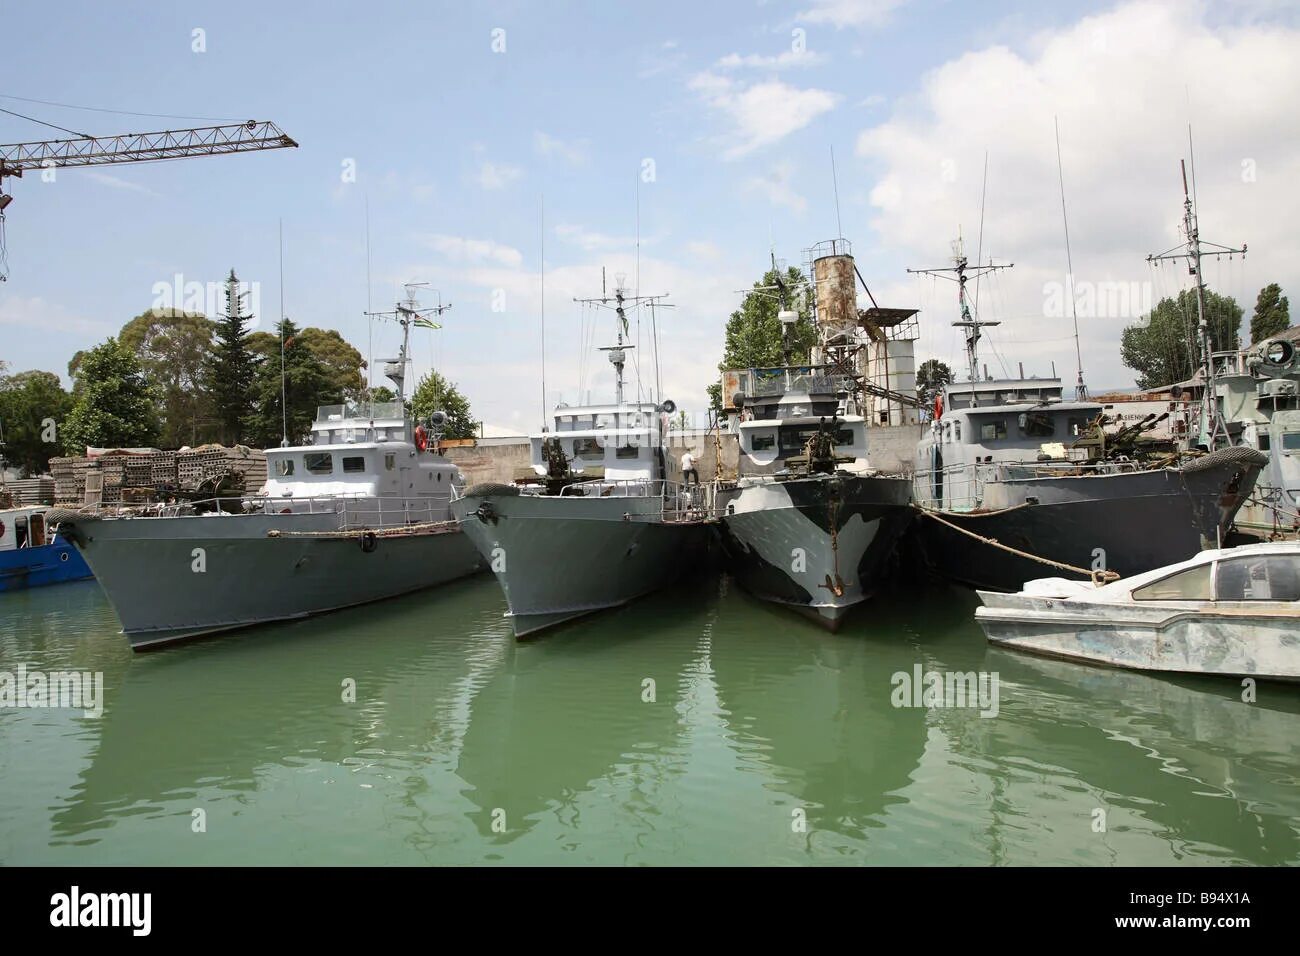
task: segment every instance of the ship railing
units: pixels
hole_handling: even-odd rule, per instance
[[[1096,476],[1137,472],[1144,468],[1141,463],[1126,459],[1108,461],[1088,463],[1068,460],[971,463],[947,465],[939,469],[918,469],[914,476],[914,491],[917,502],[934,502],[946,508],[959,509],[981,507],[987,483],[1042,478]],[[935,484],[942,479],[942,502],[935,502]]]
[[[211,514],[247,515],[254,514],[337,515],[336,530],[400,527],[449,520],[448,497],[380,497],[364,495],[333,495],[329,496],[226,496],[160,505],[124,506],[117,504],[100,504],[83,510],[96,516],[113,517],[177,517]]]
[[[985,483],[996,466],[982,463],[961,463],[938,468],[918,469],[914,475],[914,497],[920,503],[934,503],[946,508],[965,508],[978,507],[983,499]],[[935,488],[936,484],[940,485],[942,492],[941,501],[936,501]]]
[[[565,486],[560,493],[560,497],[589,497],[654,498],[660,501],[660,508],[628,516],[634,520],[677,522],[701,520],[714,516],[716,487],[712,482],[685,484],[677,481],[661,479],[603,479]]]

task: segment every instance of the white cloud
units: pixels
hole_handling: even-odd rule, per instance
[[[777,55],[747,54],[731,53],[719,59],[715,65],[718,69],[733,70],[745,68],[777,70],[818,65],[826,61],[825,54],[803,50],[789,49]]]
[[[686,242],[685,250],[691,258],[714,262],[721,260],[723,256],[723,250],[714,242],[707,240],[695,240]]]
[[[816,24],[831,24],[837,28],[852,27],[878,27],[887,22],[894,10],[903,5],[908,0],[814,0],[813,5],[796,16],[798,20]]]
[[[23,297],[11,296],[0,300],[0,325],[14,326],[37,329],[47,332],[61,332],[82,333],[94,336],[114,334],[118,327],[104,321],[88,319],[70,312],[63,307],[39,297]]]
[[[710,72],[703,72],[692,78],[688,87],[698,93],[712,109],[723,114],[730,128],[724,134],[728,145],[722,153],[724,159],[735,159],[778,141],[805,127],[822,114],[834,108],[838,98],[831,92],[814,88],[801,89],[776,80],[748,84]]]
[[[489,239],[476,239],[440,234],[417,237],[425,244],[456,263],[475,263],[490,262],[510,266],[519,266],[522,261],[522,254],[515,248],[501,244]]]
[[[745,184],[746,190],[762,195],[773,205],[782,206],[798,213],[804,212],[808,205],[804,197],[796,192],[793,187],[794,173],[790,163],[782,162],[777,164],[767,175],[749,178]]]
[[[535,150],[542,156],[548,158],[557,157],[574,166],[585,165],[589,159],[589,144],[588,140],[570,141],[565,141],[541,131],[536,131],[534,138]]]
[[[572,224],[560,224],[555,229],[555,234],[564,241],[577,246],[586,251],[601,251],[615,249],[627,249],[634,248],[637,242],[636,237],[613,236]],[[651,237],[641,237],[642,246],[657,241]]]
[[[1225,245],[1250,245],[1249,259],[1206,263],[1205,278],[1216,291],[1236,297],[1249,316],[1258,288],[1274,280],[1293,293],[1300,288],[1300,267],[1292,253],[1292,225],[1300,214],[1300,145],[1289,122],[1300,93],[1300,31],[1280,26],[1207,26],[1205,5],[1136,1],[1036,37],[1026,53],[996,46],[965,54],[931,71],[889,119],[860,133],[857,154],[880,172],[871,193],[873,228],[909,266],[940,265],[960,225],[972,256],[978,240],[984,152],[989,151],[988,201],[984,219],[984,252],[1017,262],[1015,268],[986,283],[981,304],[1005,324],[989,334],[990,344],[1009,343],[1012,358],[1042,372],[1050,359],[1066,374],[1074,364],[1071,322],[1046,314],[1044,283],[1063,282],[1066,265],[1052,117],[1059,115],[1073,263],[1077,282],[1148,282],[1156,300],[1187,285],[1186,268],[1173,264],[1153,270],[1144,257],[1177,244],[1182,195],[1178,161],[1187,154],[1187,114],[1194,116],[1202,236]],[[1130,384],[1134,375],[1119,363],[1119,336],[1133,316],[1080,318],[1085,370],[1093,385]],[[930,305],[922,303],[923,342],[954,359],[955,335],[946,327],[954,305],[942,286]],[[931,280],[896,283],[897,302],[913,301]]]
[[[141,193],[156,198],[162,198],[161,194],[140,184],[101,172],[93,171],[87,171],[83,174],[91,180],[110,187],[116,189]]]
[[[522,175],[522,171],[519,167],[502,163],[496,163],[486,160],[481,162],[475,176],[475,180],[484,190],[495,190],[502,189],[519,179]]]

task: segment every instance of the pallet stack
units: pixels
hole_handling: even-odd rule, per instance
[[[177,466],[177,452],[161,451],[149,455],[150,468],[149,483],[154,486],[174,486],[178,483]]]
[[[32,505],[53,504],[55,493],[55,480],[51,477],[42,476],[35,478],[11,480],[3,485],[3,490],[10,496],[11,506],[16,507]]]
[[[50,459],[50,471],[55,483],[55,504],[80,505],[85,501],[86,473],[92,460],[82,457],[64,457]]]
[[[95,503],[114,504],[139,502],[156,498],[159,490],[177,487],[184,491],[195,491],[207,481],[233,474],[241,476],[245,493],[256,493],[266,481],[267,469],[265,454],[260,450],[239,446],[228,448],[218,445],[206,445],[195,449],[137,454],[109,452],[94,458],[54,458],[50,460],[50,492],[56,504],[73,505],[92,503],[87,496],[86,476],[89,471],[95,475]]]

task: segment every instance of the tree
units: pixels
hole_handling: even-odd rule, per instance
[[[202,315],[174,310],[149,310],[131,319],[120,331],[119,342],[137,356],[146,375],[156,387],[161,444],[169,448],[199,444],[218,437],[206,372],[213,359],[213,339],[218,323]]]
[[[0,366],[0,436],[3,440],[0,450],[7,464],[21,468],[26,475],[36,475],[47,471],[50,457],[60,454],[59,433],[72,402],[56,374],[44,371],[27,371],[10,376],[2,374],[6,366]]]
[[[313,328],[302,329],[299,339],[323,365],[333,384],[346,400],[355,400],[361,396],[365,388],[365,379],[361,371],[367,366],[359,350],[346,341],[338,331]]]
[[[377,403],[388,403],[395,402],[397,398],[396,394],[390,387],[380,385],[370,389],[363,389],[362,393],[358,400],[364,401],[367,400]]]
[[[810,317],[808,282],[803,273],[795,267],[789,267],[783,272],[770,268],[746,295],[740,309],[732,313],[726,325],[724,356],[718,367],[720,371],[739,369],[774,367],[786,364],[787,348],[790,363],[807,362],[811,348],[817,343],[817,330]],[[784,306],[798,313],[798,319],[791,330],[788,343],[784,339],[784,329],[777,315],[783,308],[782,297],[777,290],[779,280],[785,287]],[[722,409],[721,385],[716,383],[708,388],[712,408]]]
[[[448,416],[442,437],[452,439],[474,438],[478,432],[478,422],[473,418],[468,400],[459,392],[455,384],[449,382],[436,371],[431,371],[420,380],[411,399],[412,416],[419,421],[426,420],[435,411],[442,411]]]
[[[215,347],[206,365],[206,383],[211,396],[218,437],[223,444],[233,444],[239,441],[252,412],[250,394],[256,369],[255,357],[248,344],[248,324],[252,316],[243,313],[236,275],[232,269],[227,280],[226,297],[226,314],[217,322]]]
[[[367,367],[361,353],[336,331],[307,327],[297,332],[297,340],[312,353],[321,364],[344,400],[357,400],[364,396],[365,380],[361,370]],[[260,358],[269,358],[279,353],[279,336],[268,332],[254,332],[248,336],[249,349]]]
[[[284,435],[291,444],[302,444],[308,439],[317,406],[342,403],[342,396],[324,366],[301,340],[298,329],[286,317],[277,327],[275,351],[257,365],[250,391],[252,396],[251,410],[243,424],[243,432],[256,447],[278,447]],[[283,357],[283,394],[285,400],[282,405],[281,351],[278,340],[282,334],[284,340]],[[281,409],[287,407],[287,416]]]
[[[1121,356],[1124,364],[1138,373],[1136,383],[1140,389],[1149,389],[1189,380],[1200,364],[1200,352],[1196,295],[1194,289],[1181,291],[1176,298],[1161,299],[1143,323],[1125,328],[1121,340]],[[1240,347],[1239,336],[1243,311],[1233,298],[1205,290],[1205,309],[1213,351],[1235,350]]]
[[[916,387],[918,395],[928,406],[932,406],[935,398],[944,386],[951,384],[953,380],[953,374],[951,369],[947,364],[935,359],[928,359],[918,367],[916,375]]]
[[[85,354],[79,363],[73,406],[67,417],[63,430],[63,445],[69,453],[82,454],[86,446],[109,447],[147,447],[157,444],[159,434],[154,391],[134,353],[113,337]]]
[[[1250,335],[1252,344],[1274,337],[1290,328],[1288,297],[1281,295],[1281,285],[1272,283],[1260,290],[1250,326]]]

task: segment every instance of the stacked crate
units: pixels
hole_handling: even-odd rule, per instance
[[[150,463],[150,478],[149,483],[154,486],[173,486],[177,484],[177,452],[161,451],[152,454],[149,459]]]
[[[85,501],[85,480],[87,470],[90,466],[90,459],[67,457],[50,459],[50,468],[55,484],[55,504],[80,505]]]
[[[147,488],[152,486],[152,474],[151,454],[140,454],[127,457],[124,462],[123,487],[134,488]]]
[[[194,490],[205,480],[204,467],[206,452],[201,450],[179,451],[176,456],[177,482],[182,489],[189,490]]]
[[[10,496],[12,500],[12,506],[20,506],[50,504],[54,503],[55,487],[55,480],[50,477],[37,477],[35,478],[12,480],[6,483],[3,488]]]
[[[116,504],[121,502],[121,491],[125,481],[127,456],[109,453],[99,456],[96,460],[103,477],[101,501],[106,504]]]

